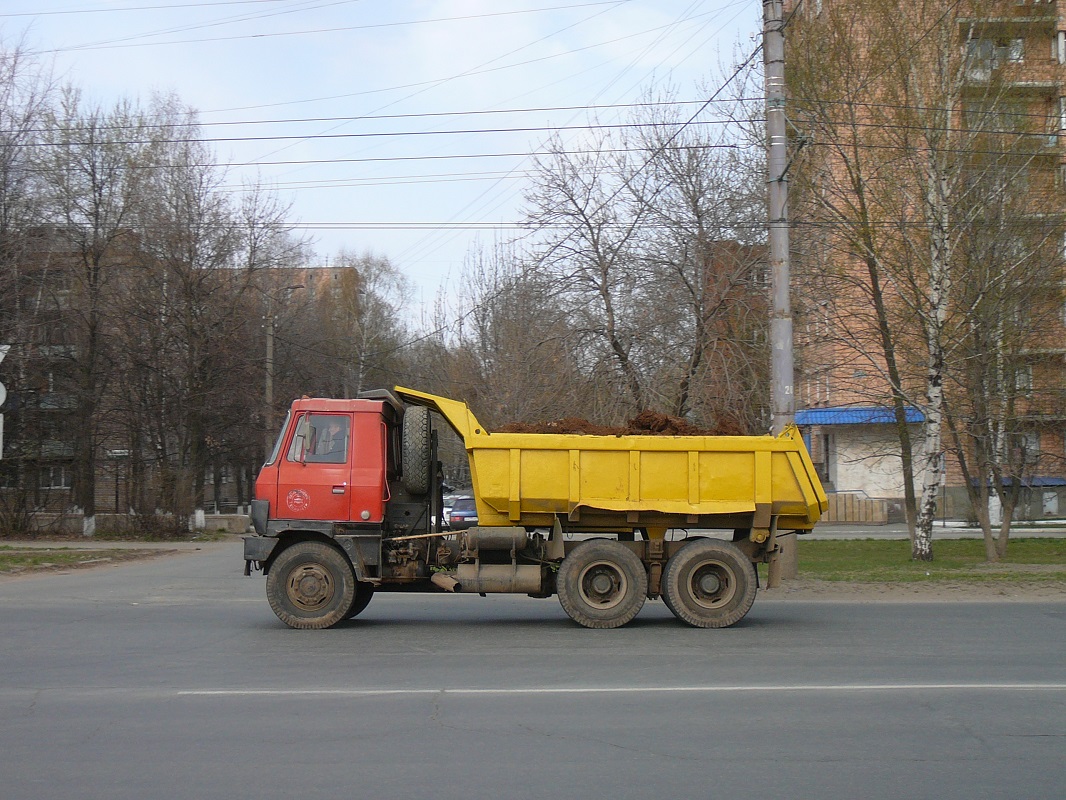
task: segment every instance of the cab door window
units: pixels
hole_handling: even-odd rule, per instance
[[[347,415],[314,413],[303,415],[300,420],[287,455],[287,461],[342,464],[347,462],[350,442],[350,417]]]

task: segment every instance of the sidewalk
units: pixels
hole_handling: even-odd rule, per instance
[[[241,537],[237,535],[227,535],[222,538],[210,540],[143,541],[129,540],[112,540],[90,537],[63,539],[10,539],[0,537],[0,548],[31,549],[117,550],[129,549],[134,550],[195,551],[239,541]]]
[[[112,540],[94,538],[48,539],[0,539],[0,547],[13,547],[21,549],[41,548],[94,549],[125,549],[194,551],[230,543],[239,543],[243,537],[238,534],[228,534],[219,539],[198,541],[194,540],[158,541]],[[907,527],[902,523],[880,525],[863,523],[819,523],[812,533],[803,535],[801,540],[832,540],[865,539],[904,540],[908,538]],[[1056,525],[1027,523],[1015,524],[1011,529],[1010,538],[1066,538],[1066,527],[1056,520]],[[946,525],[941,521],[934,525],[933,540],[981,538],[983,534],[979,528],[966,527],[963,523],[948,521]]]
[[[819,523],[812,533],[801,537],[806,540],[831,539],[908,539],[907,524],[899,523],[881,525],[861,523]],[[1066,526],[1062,521],[1056,520],[1045,523],[1013,523],[1010,532],[1011,538],[1066,538]],[[934,540],[979,538],[983,535],[980,528],[969,527],[960,521],[934,522],[933,535]]]

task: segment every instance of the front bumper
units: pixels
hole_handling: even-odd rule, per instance
[[[280,540],[273,537],[255,535],[244,537],[245,575],[250,575],[253,562],[260,565],[267,561]]]

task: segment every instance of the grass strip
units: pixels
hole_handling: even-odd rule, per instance
[[[981,583],[1003,581],[1026,581],[1039,582],[1066,581],[1066,539],[1034,538],[1011,539],[1005,560],[991,563],[986,561],[983,539],[933,540],[933,562],[914,561],[910,557],[910,542],[906,540],[818,540],[806,541],[801,538],[798,547],[798,577],[815,580],[881,583],[886,582],[934,582],[941,581]]]
[[[29,572],[46,571],[97,565],[105,563],[139,559],[157,554],[157,551],[130,549],[112,549],[104,548],[91,550],[75,548],[20,548],[16,546],[0,546],[0,574],[20,574]]]

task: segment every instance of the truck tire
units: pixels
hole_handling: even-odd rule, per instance
[[[268,602],[280,620],[291,627],[299,629],[321,629],[330,627],[343,620],[353,606],[356,594],[356,580],[353,569],[344,555],[336,548],[319,541],[306,541],[293,544],[278,555],[267,576],[266,587]]]
[[[411,406],[405,410],[403,420],[401,454],[402,481],[405,489],[412,494],[421,495],[429,492],[431,480],[431,421],[429,408],[420,406]]]
[[[375,590],[373,584],[357,581],[351,606],[346,613],[344,619],[350,619],[355,617],[359,614],[367,607],[373,597]]]
[[[696,539],[685,545],[666,563],[661,582],[661,591],[664,602],[677,618],[695,627],[710,628],[728,627],[744,617],[754,602],[756,591],[756,574],[752,562],[741,550],[731,543],[712,539]]]
[[[557,591],[561,606],[571,619],[587,628],[606,629],[619,627],[631,621],[640,610],[646,598],[648,586],[647,574],[641,561],[632,550],[615,541],[591,540],[577,546],[562,560],[557,576]]]

